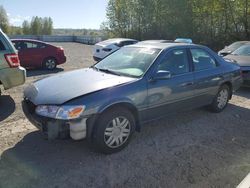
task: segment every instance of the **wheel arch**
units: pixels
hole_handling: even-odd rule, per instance
[[[230,91],[230,100],[232,98],[233,92],[233,86],[231,82],[230,81],[226,81],[224,82],[219,86],[222,87],[223,85],[227,85],[229,87]]]
[[[56,60],[56,66],[58,61],[58,60],[55,56],[51,55],[49,56],[47,56],[42,59],[41,66],[43,67],[46,60],[50,58],[52,58]]]
[[[134,117],[135,119],[135,123],[136,125],[135,130],[139,132],[141,127],[140,125],[138,109],[132,104],[128,102],[116,102],[101,109],[98,114],[91,116],[93,117],[88,118],[87,123],[87,135],[89,139],[91,139],[93,135],[95,125],[101,115],[107,112],[116,108],[124,108],[130,111]]]

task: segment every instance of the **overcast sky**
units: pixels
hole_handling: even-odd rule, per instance
[[[3,5],[9,17],[9,20],[11,24],[16,26],[20,26],[25,19],[30,21],[33,16],[46,17],[50,16],[53,20],[54,24],[54,28],[84,28],[99,29],[100,25],[106,18],[106,8],[108,0],[0,0],[0,5]]]

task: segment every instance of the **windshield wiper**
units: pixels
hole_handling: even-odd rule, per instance
[[[95,66],[96,69],[102,72],[103,72],[116,75],[120,76],[122,75],[118,73],[109,69],[96,68]]]
[[[99,69],[93,65],[91,66],[89,67],[95,70],[99,71]]]

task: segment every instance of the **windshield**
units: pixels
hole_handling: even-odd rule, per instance
[[[232,44],[227,47],[227,48],[232,50],[233,51],[237,49],[243,45],[244,45],[244,42],[236,42]]]
[[[250,45],[245,45],[239,48],[231,54],[235,55],[248,56],[250,56]]]
[[[122,48],[104,59],[94,66],[94,68],[98,69],[98,70],[115,74],[127,76],[132,77],[140,77],[145,73],[152,63],[153,61],[159,53],[160,51],[159,49],[155,49],[136,47],[128,47],[130,48],[124,47],[126,48]]]

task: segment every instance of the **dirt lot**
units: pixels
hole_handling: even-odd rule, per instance
[[[22,92],[24,87],[31,82],[42,77],[59,72],[82,68],[93,64],[92,56],[92,46],[73,43],[58,43],[64,47],[68,59],[67,63],[52,73],[44,71],[28,71],[28,78],[25,86],[18,87],[4,92],[0,99],[0,188],[45,187],[151,187],[206,187],[221,188],[234,187],[250,172],[250,89],[240,89],[234,96],[226,110],[220,114],[213,114],[203,109],[199,109],[161,120],[144,126],[141,132],[135,134],[130,144],[126,149],[119,153],[107,156],[96,153],[90,149],[85,141],[76,142],[71,140],[59,141],[45,141],[39,131],[30,124],[24,116],[21,109]]]

